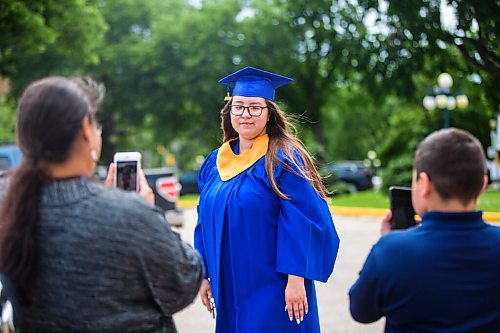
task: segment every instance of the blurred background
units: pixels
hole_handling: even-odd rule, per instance
[[[145,168],[174,166],[185,179],[194,179],[204,156],[221,144],[220,115],[226,88],[216,80],[247,65],[294,77],[295,83],[279,90],[276,97],[284,109],[295,117],[298,134],[315,157],[325,176],[338,169],[330,182],[343,184],[332,189],[339,192],[362,190],[383,184],[410,185],[412,159],[417,143],[431,131],[448,126],[459,127],[470,131],[480,139],[489,157],[491,170],[498,177],[500,138],[496,135],[500,100],[500,45],[496,39],[500,34],[500,1],[456,0],[329,0],[167,0],[1,0],[0,8],[0,142],[15,142],[14,129],[16,100],[29,82],[48,75],[88,75],[106,84],[107,94],[100,120],[103,125],[103,153],[100,164],[108,164],[116,150],[137,150],[142,152]],[[349,181],[346,175],[351,170],[359,179]],[[362,177],[368,177],[376,182],[363,183]]]

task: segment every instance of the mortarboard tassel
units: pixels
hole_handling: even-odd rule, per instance
[[[230,92],[230,88],[231,87],[227,86],[227,93],[225,97],[224,96],[224,101],[228,101],[231,100],[232,97]]]

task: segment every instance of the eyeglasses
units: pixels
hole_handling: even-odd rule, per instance
[[[232,115],[237,116],[242,116],[246,108],[248,110],[248,114],[252,117],[258,117],[262,115],[263,109],[267,108],[267,106],[256,106],[258,105],[252,106],[234,105],[230,105],[230,111]]]

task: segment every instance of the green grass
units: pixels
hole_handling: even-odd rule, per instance
[[[388,196],[380,192],[372,191],[361,191],[363,192],[358,192],[336,196],[332,197],[330,204],[334,206],[356,207],[375,208],[389,208],[389,201]]]
[[[364,191],[362,192],[357,192],[353,194],[340,196],[332,198],[332,205],[338,206],[355,207],[382,208],[389,208],[389,201],[388,196],[379,192],[371,191]],[[500,190],[489,189],[479,198],[478,205],[478,209],[490,212],[500,212]]]
[[[335,197],[331,200],[331,204],[335,206],[355,207],[378,208],[384,208],[388,209],[389,205],[389,200],[387,195],[374,191],[363,191],[351,194]],[[490,212],[500,212],[500,190],[489,189],[480,198],[478,204],[478,209]],[[198,201],[199,195],[184,195],[180,197],[180,201]]]
[[[489,189],[479,198],[478,205],[478,209],[480,209],[484,211],[493,212],[500,212],[500,191],[499,189],[493,190],[494,189]]]
[[[195,194],[187,194],[180,196],[179,201],[196,201],[196,203],[199,199],[199,195]]]

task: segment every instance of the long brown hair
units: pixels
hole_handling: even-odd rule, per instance
[[[296,135],[296,129],[283,110],[281,110],[277,104],[269,100],[265,100],[269,111],[269,119],[266,129],[269,139],[268,153],[265,158],[265,166],[267,175],[273,189],[277,195],[285,199],[289,199],[287,195],[280,190],[274,177],[274,171],[279,163],[288,170],[301,176],[309,181],[315,190],[323,199],[327,200],[327,191],[324,185],[312,158]],[[223,143],[238,137],[238,134],[231,125],[230,105],[231,100],[221,109],[221,125],[223,132]],[[280,148],[288,160],[293,164],[293,168],[281,161],[278,157],[278,152]]]
[[[84,117],[89,116],[92,122],[98,107],[93,107],[93,103],[100,99],[90,94],[91,88],[85,84],[91,80],[71,79],[60,77],[50,77],[35,82],[28,86],[19,100],[16,127],[17,143],[24,155],[21,165],[11,174],[7,193],[0,211],[0,268],[14,283],[23,304],[29,303],[29,288],[38,264],[37,252],[38,254],[37,224],[39,217],[39,208],[40,192],[43,182],[50,180],[47,174],[47,165],[66,161],[82,125]]]

